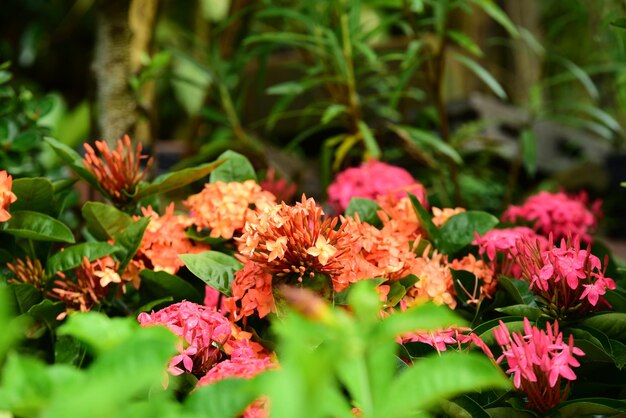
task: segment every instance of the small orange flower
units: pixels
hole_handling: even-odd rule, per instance
[[[129,136],[125,135],[123,139],[118,140],[116,150],[111,150],[105,141],[96,141],[95,146],[101,155],[99,157],[96,152],[89,144],[84,144],[86,151],[83,161],[85,166],[97,179],[101,187],[116,205],[123,205],[129,202],[137,190],[139,184],[147,174],[153,161],[150,157],[141,154],[142,146],[139,141],[133,152]],[[147,158],[146,166],[142,171],[140,162]]]
[[[9,205],[17,200],[16,195],[12,191],[12,176],[7,174],[6,170],[2,170],[0,173],[0,222],[5,222],[11,218],[11,215],[8,211]]]
[[[319,262],[324,266],[328,263],[329,259],[335,255],[337,251],[335,247],[329,244],[324,236],[319,236],[315,243],[315,246],[311,247],[306,250],[307,253],[318,258]]]
[[[446,223],[449,218],[453,216],[466,211],[466,209],[461,207],[453,208],[445,208],[441,209],[437,207],[432,207],[432,211],[433,215],[432,221],[437,227],[441,227],[445,223]]]

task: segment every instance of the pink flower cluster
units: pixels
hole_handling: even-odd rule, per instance
[[[546,249],[536,241],[525,239],[518,244],[518,248],[522,278],[529,282],[531,290],[539,296],[556,317],[563,317],[574,311],[581,313],[590,312],[600,303],[609,306],[603,297],[607,289],[615,289],[616,285],[613,279],[605,277],[599,257],[591,254],[589,246],[585,249],[580,249],[580,239],[567,240],[562,239],[559,246],[553,245],[551,239]]]
[[[416,342],[427,344],[431,346],[437,350],[437,352],[446,351],[449,346],[455,346],[459,349],[461,349],[461,344],[467,343],[471,340],[470,336],[463,333],[471,332],[471,328],[452,326],[443,329],[439,329],[435,331],[420,331],[414,332],[404,335],[400,338],[401,343]]]
[[[584,192],[577,196],[568,196],[565,192],[551,193],[544,191],[530,197],[520,206],[510,206],[501,217],[503,221],[514,223],[521,220],[530,222],[534,230],[547,237],[550,233],[557,239],[578,235],[585,241],[591,241],[591,233],[597,225],[598,219],[601,215],[601,201],[597,200],[590,205],[588,197]]]
[[[352,197],[360,197],[374,199],[379,196],[391,193],[401,197],[406,196],[407,191],[415,195],[426,206],[426,191],[423,185],[417,182],[405,169],[374,160],[370,160],[358,167],[349,168],[338,174],[333,182],[328,188],[328,201],[338,211],[343,213]]]
[[[525,317],[524,322],[524,333],[510,333],[505,324],[501,321],[494,331],[494,337],[502,349],[502,354],[495,362],[500,363],[505,359],[508,366],[506,374],[513,374],[513,380],[515,387],[522,390],[528,397],[528,406],[544,413],[566,399],[569,389],[569,382],[565,382],[565,387],[561,390],[561,385],[564,380],[572,381],[577,378],[572,368],[580,365],[578,361],[574,356],[584,356],[585,352],[574,346],[574,336],[570,335],[567,344],[563,339],[563,335],[558,328],[558,322],[546,323],[546,331],[541,330],[534,326]],[[479,344],[492,359],[494,358],[489,349],[483,344]]]
[[[487,256],[487,261],[495,273],[517,278],[521,278],[521,269],[518,264],[519,260],[517,246],[522,239],[526,239],[530,241],[538,241],[543,245],[547,245],[547,239],[537,235],[532,229],[525,227],[513,227],[515,228],[495,229],[491,230],[482,236],[477,235],[473,245],[477,245],[481,256]]]
[[[179,355],[175,356],[170,362],[168,371],[173,375],[179,375],[185,372],[201,375],[207,372],[221,357],[220,347],[224,345],[231,336],[231,325],[228,319],[210,308],[187,301],[183,301],[169,306],[161,310],[149,314],[144,312],[138,316],[138,320],[142,326],[159,325],[164,325],[177,336],[181,337],[182,341],[179,347]]]

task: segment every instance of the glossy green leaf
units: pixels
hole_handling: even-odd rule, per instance
[[[45,213],[49,215],[53,214],[55,201],[53,185],[48,179],[40,177],[33,178],[21,178],[13,180],[12,191],[18,199],[11,205],[11,211],[26,210]]]
[[[498,81],[482,66],[475,61],[467,57],[460,54],[454,53],[453,56],[456,60],[470,70],[490,88],[494,94],[496,94],[500,99],[505,100],[508,96]]]
[[[81,212],[86,222],[88,229],[97,239],[104,240],[112,239],[119,234],[133,222],[132,218],[128,215],[112,206],[99,202],[86,202],[82,207]]]
[[[186,300],[197,303],[203,303],[203,295],[193,286],[188,282],[178,276],[170,274],[164,271],[156,271],[145,269],[140,272],[141,282],[140,293],[146,298],[150,300],[162,299],[168,297],[175,302]]]
[[[129,225],[120,233],[115,236],[115,243],[123,249],[124,253],[120,260],[119,270],[120,274],[124,272],[127,266],[136,253],[140,246],[146,229],[151,221],[151,217],[142,217]]]
[[[138,201],[160,193],[165,193],[177,189],[204,178],[215,171],[222,163],[221,161],[216,161],[211,163],[207,163],[199,166],[182,169],[178,171],[171,172],[158,177],[148,185],[140,189],[134,199]]]
[[[59,320],[57,320],[58,315],[65,311],[66,307],[62,302],[53,302],[48,299],[45,299],[33,306],[27,311],[27,315],[35,320],[39,321],[44,324],[50,329],[54,329],[61,324]]]
[[[74,243],[75,240],[71,230],[63,223],[49,216],[42,213],[23,210],[24,211],[12,211],[12,218],[2,224],[2,230],[7,233],[16,237],[21,238],[44,241],[56,241],[70,243]]]
[[[417,197],[411,193],[407,193],[410,199],[420,224],[425,230],[427,234],[425,238],[434,242],[436,246],[441,240],[441,235],[439,230],[432,221],[432,218],[426,209],[422,205]]]
[[[499,221],[496,217],[486,212],[476,211],[467,211],[455,215],[449,218],[442,226],[439,230],[440,240],[438,244],[438,249],[447,254],[453,254],[468,245],[475,240],[476,234],[483,235],[497,225]]]
[[[501,371],[491,362],[485,356],[455,352],[451,353],[446,352],[441,354],[421,359],[412,366],[402,371],[389,388],[388,403],[382,416],[391,417],[399,417],[410,416],[411,412],[434,406],[442,399],[448,399],[461,394],[489,388],[509,389],[511,384]]]
[[[242,268],[242,264],[235,258],[226,254],[214,251],[207,251],[196,254],[188,254],[180,255],[180,257],[191,272],[202,280],[208,285],[226,295],[231,297],[231,284],[234,279],[235,272]]]
[[[382,210],[378,204],[372,200],[365,198],[353,197],[350,201],[345,212],[346,216],[354,216],[355,213],[359,215],[359,219],[364,222],[374,226],[377,228],[382,228],[382,222],[377,213],[378,211]]]
[[[571,418],[585,416],[606,416],[608,415],[613,416],[617,414],[626,412],[626,401],[606,398],[588,398],[584,399],[578,399],[561,403],[556,409],[561,413],[563,418]]]
[[[579,324],[589,328],[596,329],[603,332],[603,333],[612,338],[626,342],[626,313],[608,312],[606,313],[599,313],[582,320]]]
[[[87,242],[70,246],[63,249],[63,251],[59,251],[49,257],[46,263],[46,275],[49,277],[56,275],[56,273],[73,269],[81,265],[86,257],[90,262],[111,254],[117,250],[116,247],[105,242]]]
[[[495,310],[504,314],[514,316],[520,316],[528,318],[531,321],[535,321],[541,316],[542,312],[541,308],[531,306],[524,304],[517,304],[500,308],[496,308]]]
[[[64,144],[50,137],[45,137],[44,141],[50,145],[58,156],[80,177],[93,187],[102,192],[99,183],[94,175],[90,171],[86,169],[79,154],[71,148]]]
[[[517,304],[529,304],[535,300],[535,296],[529,288],[529,283],[523,280],[501,276],[498,279],[499,286],[504,289],[512,298]]]
[[[30,308],[38,303],[42,300],[42,293],[32,285],[23,283],[12,283],[6,287],[13,293],[16,312],[21,313],[26,313]]]
[[[223,163],[212,172],[210,178],[210,182],[214,183],[218,181],[227,182],[243,182],[250,179],[257,181],[256,174],[254,168],[248,159],[243,155],[233,151],[229,150],[223,153],[218,157],[218,161],[223,161]]]
[[[524,326],[523,317],[517,316],[511,316],[509,317],[504,317],[486,321],[479,325],[473,328],[473,332],[477,335],[484,341],[486,345],[491,346],[496,344],[495,338],[492,331],[499,326],[499,322],[501,321],[506,324],[507,328],[510,332],[522,332]]]

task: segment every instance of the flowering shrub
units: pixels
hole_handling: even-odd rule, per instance
[[[115,400],[100,407],[104,416],[142,416],[139,411],[159,409],[172,416],[257,417],[327,416],[402,417],[410,411],[420,414],[514,414],[522,407],[544,416],[568,416],[581,409],[586,415],[626,413],[626,404],[618,399],[624,384],[603,384],[585,400],[585,387],[606,380],[620,382],[626,344],[626,294],[614,258],[602,258],[592,233],[598,221],[584,199],[546,193],[504,213],[503,219],[531,221],[529,225],[495,229],[499,219],[485,212],[455,208],[428,208],[425,188],[405,171],[374,160],[340,174],[329,190],[329,202],[344,213],[326,214],[323,203],[308,196],[290,205],[287,183],[265,185],[280,197],[260,186],[250,163],[242,155],[228,151],[212,163],[165,174],[148,183],[140,161],[151,161],[127,137],[112,150],[100,142],[84,158],[53,140],[48,141],[70,167],[114,204],[84,202],[80,229],[71,230],[55,207],[63,200],[61,187],[44,178],[13,180],[7,172],[0,172],[0,255],[5,266],[0,295],[11,303],[0,303],[0,326],[9,331],[0,340],[0,410],[19,416],[88,416],[91,407],[88,403],[76,405],[74,412],[62,408],[87,381],[84,397],[98,403],[105,388],[114,387]],[[209,176],[209,181],[178,205],[163,194]],[[68,389],[45,390],[35,403],[29,395],[62,377]],[[23,352],[39,352],[54,365],[46,365]],[[15,308],[18,318],[10,319],[7,309]],[[22,344],[15,341],[19,334],[28,337]],[[601,373],[593,371],[601,361]]]

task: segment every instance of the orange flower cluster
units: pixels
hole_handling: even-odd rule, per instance
[[[466,211],[466,209],[461,207],[453,208],[445,208],[441,209],[437,207],[432,207],[432,214],[433,212],[432,222],[438,227],[440,227],[447,222],[448,219],[453,216]]]
[[[12,217],[8,211],[9,205],[17,200],[16,195],[12,191],[12,176],[7,174],[6,170],[2,170],[0,173],[0,222],[5,222]]]
[[[454,296],[454,291],[453,278],[445,255],[439,254],[435,251],[429,255],[430,250],[429,245],[418,259],[416,269],[413,273],[420,279],[408,290],[402,302],[407,306],[411,306],[424,300],[431,300],[437,304],[446,304],[453,310],[456,306],[457,302]]]
[[[233,298],[226,303],[232,307],[238,302],[242,305],[235,317],[246,316],[257,310],[262,317],[273,309],[272,287],[279,280],[284,283],[303,282],[305,277],[311,278],[317,275],[325,275],[331,279],[337,292],[341,286],[337,280],[353,256],[351,250],[354,239],[345,229],[345,223],[338,227],[339,219],[326,217],[321,207],[312,199],[307,199],[303,196],[302,201],[290,206],[283,203],[268,207],[260,211],[252,212],[241,236],[235,240],[239,243],[240,258],[246,266],[236,276],[232,286]]]
[[[45,275],[43,267],[39,259],[32,260],[27,256],[23,259],[18,259],[13,263],[7,263],[6,266],[16,277],[7,281],[10,283],[17,283],[19,282],[33,285],[36,288],[42,291],[45,289],[46,282],[45,281]]]
[[[231,240],[236,231],[241,231],[247,220],[254,218],[255,209],[262,210],[274,204],[276,199],[272,193],[263,190],[254,180],[248,180],[242,183],[236,182],[223,183],[225,182],[208,183],[200,193],[188,197],[184,203],[190,210],[196,226],[199,231],[203,228],[211,229],[210,236],[215,238],[220,237]]]
[[[193,219],[184,215],[178,215],[174,213],[174,203],[172,202],[167,207],[164,214],[160,215],[149,206],[141,209],[144,216],[151,218],[143,237],[141,244],[133,262],[138,266],[139,270],[145,268],[144,261],[148,261],[154,271],[165,271],[174,275],[185,263],[179,258],[179,254],[196,253],[206,251],[210,249],[208,245],[200,243],[195,243],[185,235],[185,230],[194,223]],[[137,215],[134,219],[140,219]]]
[[[140,141],[133,152],[130,138],[126,134],[123,139],[118,140],[116,150],[111,150],[105,141],[96,141],[95,146],[100,154],[100,157],[89,144],[84,144],[86,151],[83,161],[85,166],[96,178],[101,187],[109,196],[115,204],[126,204],[136,192],[139,184],[148,172],[153,160],[146,155],[141,155],[142,147]],[[147,158],[145,169],[141,170],[141,162]]]

